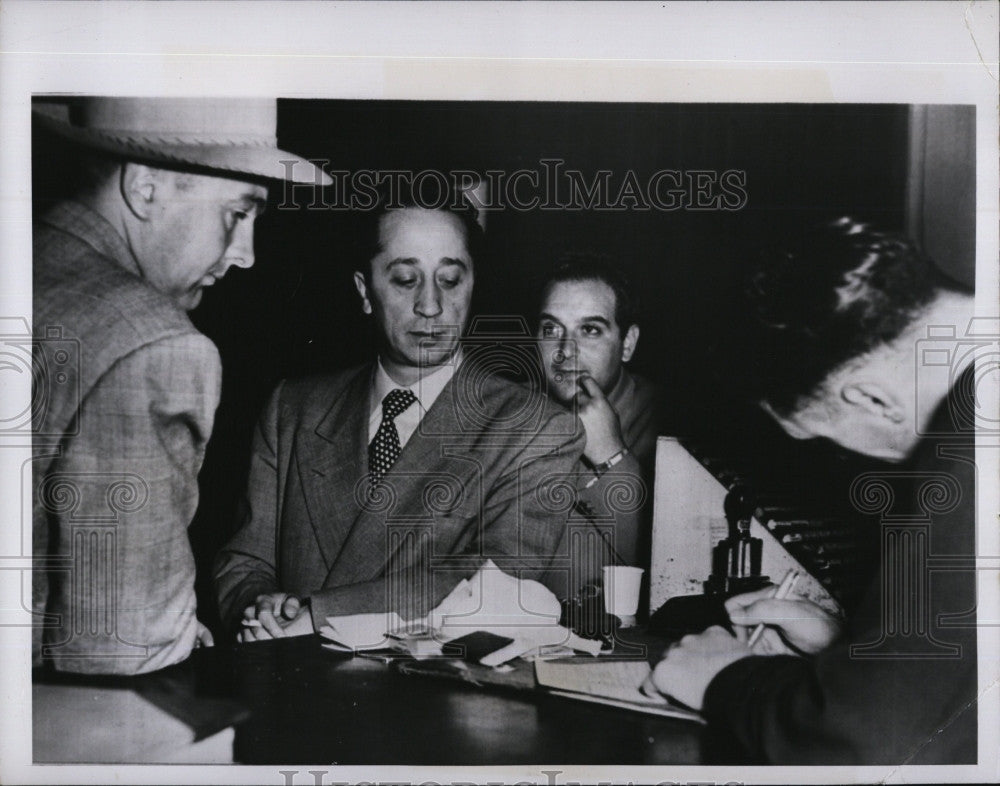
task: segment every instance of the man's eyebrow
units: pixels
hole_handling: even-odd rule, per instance
[[[414,257],[397,257],[387,262],[384,268],[388,270],[396,266],[404,265],[407,266],[419,266],[419,260]],[[446,266],[459,266],[464,270],[468,270],[468,264],[459,258],[443,257],[440,264]]]
[[[597,322],[602,324],[608,327],[611,327],[611,322],[605,317],[601,315],[593,315],[582,318],[581,322]]]
[[[464,260],[457,258],[445,257],[440,261],[444,265],[455,266],[459,266],[464,270],[468,270],[468,264]]]
[[[388,270],[396,266],[415,266],[418,264],[418,260],[413,257],[397,257],[386,262],[385,269]]]
[[[558,324],[563,325],[562,321],[553,315],[546,311],[542,311],[539,316],[539,320],[547,320]]]

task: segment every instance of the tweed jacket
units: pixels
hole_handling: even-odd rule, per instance
[[[314,624],[319,627],[326,616],[393,610],[406,620],[422,616],[489,557],[502,569],[524,578],[543,579],[558,566],[558,548],[573,494],[573,468],[582,450],[583,434],[575,418],[543,394],[502,379],[467,357],[425,415],[380,486],[370,495],[367,474],[367,433],[374,364],[340,374],[279,384],[262,416],[255,435],[242,527],[216,558],[215,581],[223,621],[234,627],[257,594],[282,590],[310,598]]]
[[[215,346],[195,329],[183,310],[143,281],[125,241],[102,217],[79,203],[61,203],[37,222],[34,231],[34,360],[37,372],[33,405],[34,463],[33,531],[34,662],[40,664],[42,653],[58,669],[81,672],[126,674],[155,670],[187,657],[196,637],[194,563],[186,531],[198,504],[197,478],[220,394],[221,366]]]

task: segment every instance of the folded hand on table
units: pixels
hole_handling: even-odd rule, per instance
[[[311,611],[307,603],[303,603],[298,597],[286,593],[279,592],[258,595],[253,605],[245,607],[242,623],[244,628],[237,634],[237,640],[243,643],[270,639],[310,634],[314,632]]]
[[[736,628],[738,636],[742,636],[747,629],[762,623],[768,626],[754,648],[754,654],[816,654],[831,644],[841,632],[841,623],[839,619],[811,601],[801,598],[778,599],[771,597],[774,589],[766,588],[761,590],[732,597],[725,603],[730,619]]]

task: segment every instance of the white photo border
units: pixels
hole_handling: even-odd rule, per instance
[[[998,316],[998,232],[997,2],[808,3],[462,4],[31,2],[7,0],[0,8],[0,313],[31,318],[30,96],[48,93],[167,95],[257,95],[318,98],[708,102],[975,104],[977,112],[977,316]],[[309,770],[326,770],[323,783],[420,782],[754,782],[996,781],[999,777],[1000,627],[980,628],[980,765],[947,768],[641,767],[535,764],[512,767],[299,767],[298,783],[313,783]],[[0,627],[0,781],[7,783],[285,783],[284,767],[130,766],[31,766],[30,630]],[[0,555],[22,555],[21,532],[31,509],[23,510],[19,479],[29,448],[0,449]],[[1000,555],[997,514],[1000,445],[983,441],[976,456],[980,468],[978,554]],[[980,619],[1000,620],[1000,592],[980,599]],[[4,406],[29,400],[29,379],[23,385],[3,386]],[[0,605],[14,609],[21,601],[16,588],[0,597]]]

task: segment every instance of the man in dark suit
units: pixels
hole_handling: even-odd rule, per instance
[[[860,512],[882,514],[882,569],[846,626],[803,598],[776,599],[768,589],[729,599],[726,605],[737,636],[717,627],[681,640],[656,667],[651,681],[657,689],[703,711],[713,725],[735,737],[755,760],[776,764],[975,764],[977,740],[977,693],[975,557],[975,430],[979,412],[995,426],[992,406],[976,388],[976,379],[990,368],[973,366],[980,343],[995,341],[974,326],[972,291],[948,279],[905,238],[844,218],[805,233],[756,268],[749,293],[757,327],[754,337],[763,386],[759,401],[793,438],[824,438],[857,453],[891,462],[884,471],[868,472],[854,480],[850,496]],[[766,623],[756,647],[748,641],[748,628]]]
[[[474,258],[482,237],[474,210],[459,193],[450,195],[445,208],[428,209],[413,195],[402,194],[367,214],[354,281],[365,313],[374,317],[379,352],[375,361],[344,373],[280,384],[261,418],[254,440],[243,525],[216,560],[215,582],[223,620],[247,640],[308,633],[322,626],[327,616],[396,610],[405,621],[424,616],[462,579],[474,573],[487,559],[520,578],[543,579],[552,567],[570,501],[563,494],[583,444],[575,418],[543,395],[497,377],[475,343],[462,345],[475,278]]]

